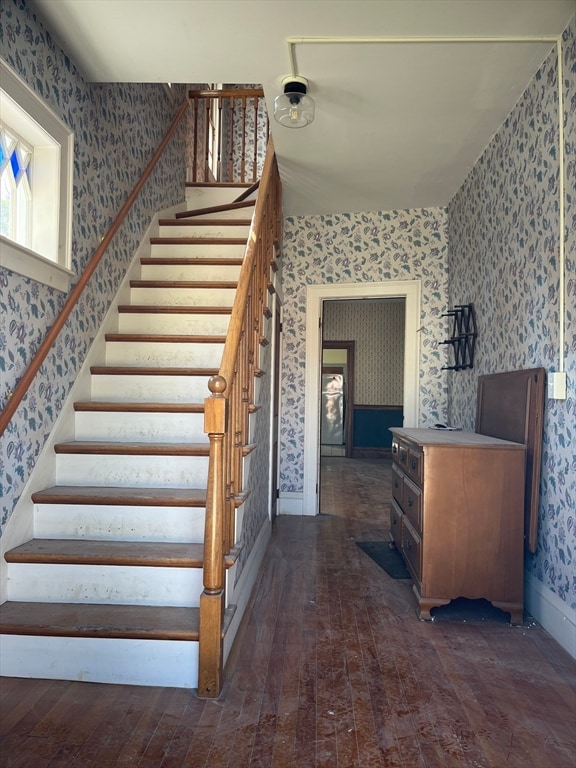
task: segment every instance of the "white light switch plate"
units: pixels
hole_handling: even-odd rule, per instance
[[[566,372],[548,372],[548,399],[566,400],[567,383]]]

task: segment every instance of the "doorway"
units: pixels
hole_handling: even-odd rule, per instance
[[[373,298],[405,298],[404,310],[403,391],[403,426],[414,427],[418,425],[419,377],[419,367],[420,287],[420,280],[408,281],[392,281],[383,283],[335,284],[308,286],[306,310],[307,325],[306,340],[306,372],[305,387],[307,395],[305,405],[304,464],[303,514],[318,514],[319,508],[320,464],[320,401],[322,336],[321,327],[324,302],[332,300]]]

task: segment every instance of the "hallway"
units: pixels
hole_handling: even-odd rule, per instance
[[[3,679],[1,685],[0,761],[3,768],[109,767],[134,766],[153,768],[563,768],[574,766],[576,719],[576,664],[540,627],[528,620],[524,627],[509,627],[501,614],[463,620],[455,611],[430,623],[417,621],[410,581],[393,580],[356,546],[356,540],[384,539],[388,528],[389,462],[323,458],[321,516],[276,518],[271,544],[228,666],[224,694],[219,701],[200,701],[187,691],[51,681]]]

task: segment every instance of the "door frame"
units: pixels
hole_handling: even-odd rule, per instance
[[[327,341],[322,338],[322,351],[325,349],[345,349],[347,355],[345,392],[346,390],[345,407],[344,431],[345,437],[345,456],[348,458],[352,456],[353,430],[354,387],[354,365],[355,341]],[[321,361],[321,374],[323,366]]]
[[[323,302],[336,299],[383,298],[405,298],[404,369],[404,381],[403,400],[405,427],[417,427],[419,415],[419,381],[421,286],[420,280],[407,281],[391,281],[379,283],[349,283],[306,286],[306,353],[305,386],[304,463],[303,499],[302,514],[317,515],[319,511],[320,429],[320,394],[322,359],[322,334],[321,323]]]

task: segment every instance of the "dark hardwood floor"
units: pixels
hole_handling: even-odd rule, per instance
[[[117,768],[128,766],[159,768],[572,768],[576,763],[576,663],[530,618],[523,627],[509,627],[502,614],[476,606],[453,607],[430,623],[418,621],[410,581],[393,580],[356,546],[356,540],[385,539],[388,529],[389,465],[385,462],[327,458],[323,459],[321,516],[314,518],[279,517],[253,599],[229,661],[224,693],[219,701],[201,701],[185,690],[4,678],[1,682],[0,765],[4,768]]]

